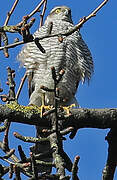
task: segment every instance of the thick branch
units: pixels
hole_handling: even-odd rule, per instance
[[[102,180],[113,180],[115,171],[116,170],[117,162],[117,132],[116,128],[112,128],[109,132],[105,139],[107,140],[109,146],[108,147],[108,155],[106,165],[103,171],[103,176]]]
[[[98,128],[103,129],[116,127],[117,125],[117,108],[93,109],[80,108],[78,109],[72,109],[70,110],[71,114],[72,115],[68,116],[62,114],[61,119],[63,123],[63,126],[64,128],[74,126],[77,128]],[[6,119],[11,122],[17,122],[32,125],[49,126],[50,124],[49,120],[47,120],[47,117],[43,118],[40,117],[40,108],[35,106],[21,106],[16,104],[12,105],[0,105],[0,120],[3,121]]]

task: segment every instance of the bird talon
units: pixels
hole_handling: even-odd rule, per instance
[[[48,105],[50,106],[42,105],[41,104],[41,108],[40,106],[41,110],[40,116],[42,119],[43,115],[44,111],[45,112],[46,109],[47,111],[52,109],[52,106]]]
[[[71,104],[70,106],[63,107],[63,108],[66,112],[67,115],[70,115],[71,114],[70,111],[71,108],[75,107],[75,104]]]
[[[45,109],[44,110],[44,105],[42,105],[41,108],[41,115],[40,115],[42,119],[43,114]]]

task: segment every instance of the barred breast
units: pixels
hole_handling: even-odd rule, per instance
[[[65,73],[62,79],[58,85],[58,86],[60,90],[60,97],[69,101],[71,101],[75,94],[79,83],[82,79],[83,83],[87,78],[89,80],[93,71],[93,63],[92,59],[91,54],[87,46],[83,40],[79,32],[78,31],[68,36],[63,36],[63,41],[61,42],[59,41],[58,36],[45,38],[41,40],[40,39],[40,43],[45,50],[45,53],[42,53],[39,49],[35,44],[34,42],[29,43],[24,46],[18,57],[19,60],[23,63],[27,70],[28,76],[29,76],[33,73],[32,81],[32,85],[29,87],[33,86],[34,91],[33,92],[30,98],[30,103],[32,104],[41,105],[41,96],[42,90],[40,90],[40,86],[43,85],[48,87],[49,88],[53,88],[53,81],[51,73],[51,67],[55,67],[57,74],[61,69],[65,69]],[[53,23],[51,34],[56,34],[68,31],[70,28],[74,28],[72,23],[56,20]],[[47,23],[34,33],[34,37],[41,37],[47,35],[48,33],[49,24]],[[46,93],[46,103],[49,104],[53,104],[53,94],[51,93]]]

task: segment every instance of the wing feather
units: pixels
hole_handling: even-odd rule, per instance
[[[74,73],[78,74],[80,77],[79,82],[81,79],[83,83],[86,79],[87,80],[89,81],[91,77],[94,70],[94,68],[92,56],[90,51],[88,47],[82,38],[82,37],[78,30],[77,32],[74,33],[68,37],[67,48],[67,50],[66,54],[69,64],[71,64],[70,62],[72,62],[72,67],[74,69]]]
[[[93,62],[92,57],[90,51],[81,36],[78,30],[72,34],[68,36],[64,36],[63,38],[63,42],[59,42],[58,38],[57,36],[40,40],[40,43],[45,50],[45,53],[42,53],[35,44],[34,42],[29,43],[25,45],[19,54],[18,59],[23,63],[24,67],[26,67],[29,78],[29,89],[30,95],[34,90],[40,93],[40,86],[43,85],[48,86],[48,88],[52,88],[53,86],[53,82],[51,74],[51,67],[54,66],[57,72],[58,73],[61,69],[65,69],[65,73],[60,83],[59,84],[61,91],[60,95],[62,98],[67,97],[68,99],[73,98],[76,92],[77,87],[80,81],[84,82],[86,80],[90,80],[93,70]],[[58,20],[53,22],[52,34],[60,33],[74,27],[71,23],[67,22],[59,21]],[[42,37],[48,34],[48,24],[46,24],[43,26],[38,30],[34,33],[34,37]],[[50,94],[47,96],[51,98],[51,95]]]

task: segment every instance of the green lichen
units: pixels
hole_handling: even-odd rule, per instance
[[[9,104],[6,104],[6,105],[9,109],[21,112],[26,113],[36,114],[40,114],[41,112],[41,107],[35,106],[37,105],[26,106],[20,105],[15,101]]]
[[[6,104],[7,107],[12,110],[15,111],[26,113],[31,114],[40,114],[41,115],[43,111],[44,109],[44,111],[48,111],[52,109],[54,107],[52,106],[43,106],[45,105],[39,106],[33,105],[27,106],[19,105],[16,101],[12,101],[10,104]],[[60,106],[60,108],[62,108],[66,115],[69,115],[70,113],[70,108],[71,110],[73,106],[74,108],[74,103],[73,105],[64,107]]]

